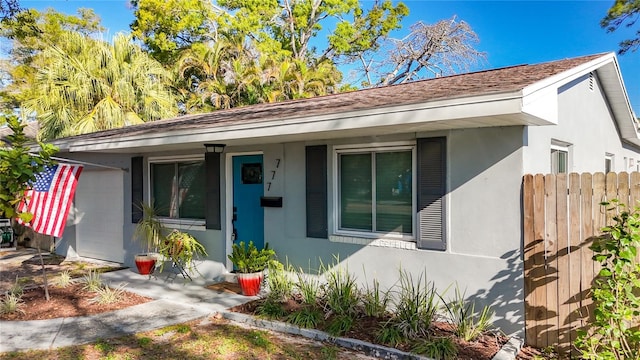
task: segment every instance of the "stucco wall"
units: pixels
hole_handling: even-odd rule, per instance
[[[570,143],[569,152],[569,172],[604,172],[605,154],[614,154],[614,161],[612,171],[637,171],[640,158],[640,150],[622,142],[618,133],[616,125],[596,75],[591,83],[588,74],[581,77],[559,89],[558,125],[530,127],[525,135],[526,146],[524,151],[525,165],[525,173],[549,173],[551,169],[550,162],[550,151],[552,140]],[[629,159],[633,159],[633,166],[629,167]]]
[[[383,287],[390,287],[398,282],[400,268],[412,273],[415,279],[423,273],[442,290],[456,283],[471,299],[494,305],[497,315],[496,323],[508,332],[520,330],[523,322],[522,264],[521,260],[520,191],[522,171],[522,127],[508,127],[459,130],[424,134],[418,136],[446,136],[448,144],[447,248],[444,252],[398,248],[398,244],[387,247],[336,242],[325,239],[313,239],[305,237],[305,147],[305,143],[285,143],[280,167],[283,171],[283,208],[265,208],[265,238],[279,254],[280,259],[308,271],[317,271],[321,263],[332,264],[337,259],[359,278],[361,283],[377,278]],[[333,163],[332,145],[379,143],[390,141],[415,140],[415,135],[409,136],[377,137],[373,139],[347,139],[329,142],[329,199],[333,198]],[[265,165],[271,156],[265,151]],[[333,223],[330,219],[330,236]],[[329,210],[334,204],[329,200]]]
[[[277,251],[280,260],[310,272],[316,272],[322,263],[327,265],[338,261],[356,275],[360,283],[370,282],[375,278],[385,287],[391,287],[398,282],[400,268],[410,272],[416,280],[422,273],[442,291],[456,284],[470,299],[493,305],[496,312],[496,324],[507,332],[522,330],[524,318],[520,224],[520,188],[522,172],[522,126],[457,130],[429,133],[342,139],[310,143],[258,144],[248,147],[228,147],[222,159],[221,169],[226,169],[232,155],[258,151],[263,154],[265,196],[283,196],[283,208],[264,208],[265,240]],[[411,249],[405,249],[401,241],[392,241],[388,247],[347,243],[306,237],[305,192],[305,145],[325,144],[329,146],[328,172],[329,176],[329,210],[333,209],[334,146],[340,145],[397,142],[414,142],[416,137],[447,136],[447,142],[447,250],[443,252]],[[209,254],[208,259],[197,266],[206,279],[214,279],[230,268],[226,256],[230,243],[226,235],[230,232],[229,210],[223,210],[223,229],[219,231],[183,227],[204,244]],[[131,223],[130,178],[127,174],[122,197],[124,202],[123,223],[125,265],[134,267],[133,257],[142,250],[141,245],[130,240],[135,226]],[[106,165],[129,168],[131,155],[83,156],[73,153],[73,158],[102,163]],[[73,225],[69,225],[57,251],[64,254],[75,243]],[[222,180],[221,201],[227,208],[230,203],[226,188],[227,180]],[[153,156],[192,154],[171,152],[154,152]],[[148,185],[147,166],[145,165],[145,189]],[[330,215],[330,229],[334,223]]]

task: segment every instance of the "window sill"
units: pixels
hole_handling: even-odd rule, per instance
[[[189,230],[198,231],[205,231],[206,229],[204,221],[191,220],[176,220],[162,219],[162,223],[169,229]]]
[[[337,235],[329,235],[329,241],[331,242],[370,246],[390,248],[404,249],[409,250],[417,250],[416,243],[412,241],[393,239],[369,238],[358,237]]]

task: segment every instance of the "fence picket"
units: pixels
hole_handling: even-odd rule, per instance
[[[545,278],[547,293],[546,301],[547,311],[547,323],[545,347],[554,344],[558,344],[558,296],[557,261],[556,255],[557,251],[557,210],[556,175],[550,174],[545,177],[545,218],[546,228],[544,240],[545,240]]]
[[[543,281],[545,281],[545,246],[544,237],[545,227],[544,204],[545,189],[544,175],[538,174],[534,176],[534,237],[535,245],[533,249],[533,268],[531,273],[534,277],[536,286],[532,295],[534,305],[533,310],[535,314],[534,321],[534,331],[533,335],[536,339],[535,345],[539,347],[544,347],[547,342],[546,331],[547,308],[546,304],[547,288]]]
[[[523,180],[523,206],[524,210],[523,227],[524,245],[525,293],[525,304],[530,305],[535,302],[535,292],[539,287],[535,286],[537,277],[535,273],[534,254],[535,248],[534,213],[534,179],[533,175],[526,175]],[[533,306],[527,306],[525,317],[531,320],[526,323],[525,335],[527,343],[536,343],[538,320],[536,314],[536,308]]]
[[[572,343],[576,340],[576,330],[580,327],[579,314],[579,307],[581,286],[581,274],[580,269],[582,261],[580,248],[581,212],[581,188],[580,175],[576,173],[571,173],[569,179],[569,269],[570,284],[569,293],[569,318],[566,322],[569,327],[569,342]]]

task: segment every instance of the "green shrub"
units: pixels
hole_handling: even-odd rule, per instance
[[[24,287],[18,277],[19,276],[16,276],[16,280],[11,286],[8,290],[8,294],[15,295],[21,298],[24,292]]]
[[[323,318],[323,314],[317,307],[309,305],[305,305],[300,309],[288,315],[286,321],[297,326],[304,328],[317,328],[322,322]]]
[[[315,305],[318,299],[321,287],[318,278],[312,275],[305,274],[300,268],[296,273],[297,281],[295,285],[298,291],[302,298],[303,303],[310,305]]]
[[[326,283],[322,285],[323,293],[322,301],[324,305],[325,314],[329,315],[333,314],[340,315],[353,315],[358,313],[358,306],[360,302],[360,294],[357,286],[355,277],[344,268],[335,267],[328,271],[326,277]]]
[[[72,277],[70,272],[68,271],[70,270],[66,270],[58,275],[55,279],[54,282],[55,286],[62,288],[65,288],[73,284],[75,281]]]
[[[373,317],[382,317],[386,315],[388,311],[388,307],[390,300],[390,291],[381,291],[379,282],[375,279],[371,287],[367,286],[362,295],[362,299],[361,299],[365,315]]]
[[[89,270],[89,272],[84,276],[82,280],[84,284],[83,289],[88,291],[95,292],[96,292],[102,288],[102,281],[101,276],[99,272],[94,270]]]
[[[444,360],[456,360],[458,351],[454,342],[449,337],[438,337],[436,338],[429,338],[418,343],[411,351],[415,353],[424,355],[430,358]]]
[[[640,208],[636,208],[633,212],[628,211],[616,199],[609,203],[601,203],[605,206],[610,206],[607,211],[614,211],[618,214],[612,218],[615,223],[602,229],[604,234],[595,240],[590,247],[594,252],[593,260],[601,264],[601,269],[592,287],[591,292],[594,303],[594,321],[583,329],[578,330],[578,337],[575,342],[576,347],[580,350],[584,358],[593,359],[640,359],[640,297],[640,264],[635,260],[640,246]]]
[[[12,313],[19,312],[23,314],[25,313],[23,309],[24,305],[22,298],[22,294],[16,294],[10,292],[4,296],[0,301],[0,313],[4,314],[8,314]]]
[[[491,320],[493,313],[490,307],[486,306],[478,313],[476,313],[475,306],[475,302],[471,302],[465,301],[465,296],[456,286],[454,298],[449,303],[445,303],[445,308],[448,314],[448,318],[454,328],[454,332],[456,336],[467,341],[473,341],[480,335],[490,329],[492,325]]]
[[[383,326],[376,334],[376,340],[382,344],[390,346],[395,347],[407,340],[403,334],[398,327],[394,326],[393,321],[386,321]]]
[[[353,326],[355,320],[353,314],[348,314],[339,314],[334,316],[327,325],[326,330],[330,335],[335,336],[341,336],[347,333]]]
[[[277,263],[279,266],[272,264],[269,265],[266,279],[269,290],[267,296],[270,300],[281,302],[291,298],[294,288],[294,282],[290,278],[281,263]]]
[[[267,297],[263,303],[257,308],[257,314],[264,317],[272,319],[277,319],[286,316],[286,311],[283,307],[282,303],[274,298]]]
[[[404,337],[410,339],[414,339],[426,336],[431,325],[437,314],[438,308],[438,300],[439,296],[433,283],[427,281],[426,277],[423,272],[415,283],[412,275],[401,269],[400,274],[400,288],[394,301],[395,305],[394,315],[392,319],[393,325],[399,328]]]
[[[96,296],[90,300],[93,303],[103,304],[102,305],[115,303],[119,302],[123,300],[125,295],[125,286],[126,285],[122,284],[117,287],[113,288],[108,286],[102,286],[96,290],[95,289]]]

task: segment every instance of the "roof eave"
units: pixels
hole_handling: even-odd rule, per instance
[[[199,146],[206,142],[218,142],[242,144],[251,142],[255,143],[256,139],[268,142],[298,141],[310,138],[325,138],[353,136],[354,134],[367,135],[379,135],[392,133],[493,126],[532,125],[549,125],[554,123],[554,118],[546,118],[523,111],[523,100],[521,91],[488,94],[479,96],[446,99],[408,105],[386,107],[355,111],[248,123],[215,125],[200,129],[196,132],[191,129],[177,130],[130,136],[123,135],[114,137],[88,139],[74,142],[61,142],[57,145],[70,152],[87,151],[115,151],[127,149],[147,149],[180,144]]]

